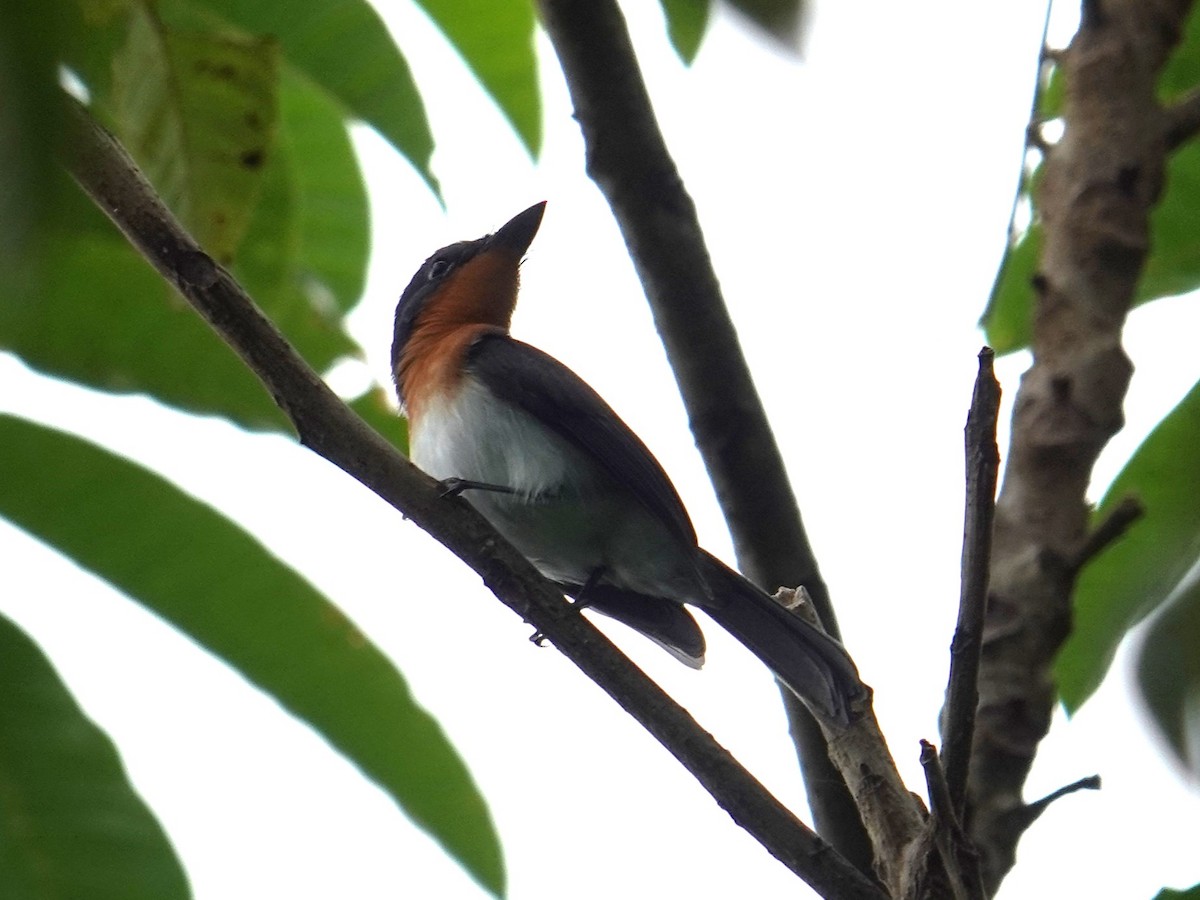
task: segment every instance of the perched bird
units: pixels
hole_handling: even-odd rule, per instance
[[[491,236],[446,246],[425,261],[401,296],[396,313],[392,361],[399,398],[408,416],[412,461],[464,497],[546,576],[582,605],[615,618],[651,638],[683,662],[698,669],[704,660],[705,638],[684,603],[697,606],[751,650],[808,706],[826,718],[848,722],[853,701],[864,693],[854,665],[840,644],[790,611],[698,546],[695,530],[674,487],[650,451],[595,391],[562,363],[508,334],[518,294],[520,264],[540,225],[545,204],[540,202],[516,216]]]

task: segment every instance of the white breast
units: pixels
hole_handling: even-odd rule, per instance
[[[430,398],[423,409],[419,424],[411,436],[411,457],[418,466],[437,479],[458,478],[504,486],[531,496],[557,492],[570,482],[577,481],[580,471],[586,469],[572,447],[517,408],[500,401],[478,381],[469,377],[454,397]]]
[[[469,489],[463,495],[549,579],[566,584],[584,584],[596,571],[604,572],[603,580],[650,595],[691,599],[703,596],[695,566],[694,547],[685,544],[609,476],[593,459],[522,411],[496,398],[482,383],[469,378],[455,396],[427,399],[410,438],[412,461],[436,479],[458,478],[511,489],[518,494]]]

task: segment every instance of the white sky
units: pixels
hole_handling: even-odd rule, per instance
[[[908,784],[922,791],[917,741],[935,732],[958,593],[962,487],[961,432],[982,337],[975,328],[1002,250],[1042,27],[1041,3],[863,2],[819,2],[804,62],[764,49],[734,22],[717,20],[694,68],[686,71],[670,52],[654,2],[626,5],[666,137],[698,206],[719,275],[781,444],[847,638]],[[338,471],[281,437],[247,436],[222,422],[185,417],[136,397],[114,398],[49,381],[0,356],[0,407],[74,431],[147,463],[242,523],[339,603],[395,661],[450,734],[487,796],[505,842],[512,898],[807,896],[791,875],[745,835],[661,748],[553,650],[534,650],[523,625],[461,563]],[[319,738],[190,641],[25,535],[0,524],[0,556],[14,590],[2,608],[42,643],[85,708],[117,741],[133,780],[167,827],[200,898],[479,898],[485,894]],[[526,265],[516,333],[566,361],[612,402],[670,470],[708,548],[730,559],[730,546],[638,286],[603,200],[582,173],[582,145],[553,56],[542,39],[547,141],[536,167],[427,23],[401,2],[387,14],[428,98],[448,207],[444,214],[410,170],[373,135],[359,135],[372,192],[376,250],[367,296],[351,324],[379,378],[385,378],[394,300],[420,262],[441,244],[486,233],[539,198],[551,203]],[[1030,799],[1097,771],[1105,789],[1059,801],[1028,834],[1003,896],[1144,897],[1200,881],[1194,835],[1200,800],[1168,763],[1133,702],[1127,649],[1109,680],[1075,720],[1057,722],[1029,781]],[[807,814],[771,676],[748,654],[712,626],[706,671],[690,672],[644,641],[605,621],[600,624],[786,803]],[[1194,382],[1195,304],[1167,300],[1133,314],[1126,341],[1137,367],[1126,428],[1100,462],[1101,489],[1149,428]],[[1013,357],[998,366],[1010,402],[1025,360]]]

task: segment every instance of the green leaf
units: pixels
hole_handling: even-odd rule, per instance
[[[367,192],[339,109],[322,91],[288,68],[281,79],[281,141],[267,167],[262,194],[234,272],[256,301],[315,369],[324,371],[344,356],[363,357],[361,350],[345,331],[344,316],[361,298],[369,255],[369,221]]]
[[[1184,890],[1176,890],[1165,888],[1156,895],[1154,900],[1200,900],[1200,883],[1191,888]]]
[[[1062,65],[1054,64],[1051,68],[1042,88],[1040,89],[1036,98],[1036,115],[1038,120],[1047,121],[1061,116],[1065,99],[1065,82]]]
[[[1164,297],[1185,293],[1200,287],[1200,231],[1197,227],[1197,211],[1200,207],[1200,146],[1193,142],[1173,153],[1168,162],[1165,192],[1160,203],[1151,214],[1151,250],[1138,290],[1135,303],[1140,304]]]
[[[247,33],[277,38],[286,61],[337,100],[346,116],[363,120],[374,128],[411,162],[436,194],[439,189],[430,169],[433,143],[423,105],[411,72],[380,17],[365,0],[163,0],[159,7],[165,21],[193,22],[198,11],[204,11]]]
[[[66,38],[67,22],[60,4],[37,3],[32,0],[7,0],[0,4],[0,282],[6,291],[29,291],[36,283],[46,258],[42,235],[47,223],[47,198],[55,181],[55,161],[63,131],[64,119],[57,72],[60,45]]]
[[[486,91],[490,94],[522,140],[531,156],[537,157],[542,142],[542,121],[535,49],[535,17],[531,0],[416,0],[457,50]]]
[[[1134,300],[1135,306],[1168,296],[1174,296],[1200,288],[1200,229],[1196,229],[1196,210],[1200,208],[1200,145],[1191,144],[1177,151],[1168,162],[1166,188],[1162,201],[1151,213],[1151,248]],[[990,345],[1001,354],[1025,348],[1031,339],[1034,298],[1032,278],[1040,263],[1042,226],[1036,221],[1007,252],[982,321]],[[1028,181],[1035,189],[1043,171],[1040,166]]]
[[[1159,100],[1165,103],[1177,99],[1200,83],[1200,16],[1194,12],[1189,16],[1180,40],[1159,78]]]
[[[1032,284],[1041,257],[1042,231],[1040,225],[1033,225],[1006,252],[990,298],[980,324],[984,328],[987,342],[999,355],[1027,347],[1031,339],[1032,314],[1034,298]]]
[[[504,875],[498,839],[484,803],[464,765],[433,718],[415,703],[402,676],[335,606],[237,526],[155,474],[81,439],[9,416],[0,416],[0,513],[131,596],[226,661],[318,732],[396,800],[405,812],[486,888],[498,896],[503,892]]]
[[[346,313],[355,307],[363,293],[370,253],[370,212],[366,186],[345,121],[335,100],[288,66],[281,80],[282,140],[289,180],[295,199],[294,227],[296,262],[300,281],[327,291],[339,311]],[[273,226],[269,220],[261,225],[268,230]]]
[[[1113,482],[1094,514],[1094,521],[1102,521],[1122,498],[1135,495],[1144,506],[1145,513],[1120,540],[1085,567],[1076,586],[1073,630],[1056,660],[1055,674],[1061,696],[1069,711],[1076,711],[1099,686],[1126,631],[1167,599],[1200,557],[1200,458],[1200,387],[1198,383],[1145,440]]]
[[[247,427],[286,430],[286,419],[257,380],[183,300],[171,292],[161,278],[76,190],[59,212],[74,222],[74,231],[56,233],[48,250],[56,264],[47,270],[41,292],[29,298],[0,291],[0,349],[12,351],[37,370],[109,391],[148,393],[162,401],[191,411],[222,414]]]
[[[202,246],[223,265],[231,263],[253,212],[265,164],[274,143],[277,118],[277,48],[274,40],[237,34],[177,30],[145,10],[133,13],[125,45],[115,58],[112,103],[117,135],[166,202]]]
[[[1149,711],[1181,763],[1194,775],[1200,775],[1200,652],[1200,584],[1194,581],[1178,594],[1149,628],[1138,654],[1138,684]]]
[[[83,713],[42,652],[31,639],[6,618],[0,617],[0,782],[4,802],[0,803],[0,894],[13,900],[82,897],[92,900],[166,900],[190,897],[186,876],[162,828],[130,784],[111,740]]]
[[[769,36],[788,47],[797,49],[802,38],[808,14],[808,0],[729,0],[730,5],[746,16]]]
[[[1196,228],[1197,212],[1200,207],[1200,146],[1193,141],[1169,156],[1163,197],[1151,214],[1150,250],[1134,301],[1135,306],[1165,297],[1180,295],[1200,288],[1200,229]],[[1040,261],[1041,227],[1035,216],[1035,222],[1021,239],[1008,250],[982,322],[989,343],[1000,354],[1024,348],[1030,343],[1034,300],[1031,278]],[[1173,99],[1200,83],[1200,15],[1190,16],[1184,40],[1160,79],[1159,94],[1166,100]],[[1061,115],[1065,89],[1062,67],[1056,67],[1039,98],[1039,115],[1045,118]],[[1028,182],[1035,185],[1042,171],[1040,166]]]
[[[70,22],[66,42],[62,48],[62,62],[84,83],[93,101],[99,97],[108,98],[112,95],[113,61],[127,41],[130,16],[138,0],[76,0],[72,2],[54,4]]]
[[[660,0],[667,24],[668,34],[672,45],[683,62],[689,65],[694,61],[707,28],[711,10],[711,0]]]
[[[133,250],[65,177],[56,214],[61,223],[49,247],[56,261],[37,294],[29,298],[0,291],[0,348],[13,350],[36,369],[111,391],[148,393],[161,401],[189,411],[223,415],[246,427],[288,430],[286,419],[246,367]],[[344,315],[361,295],[369,251],[367,196],[341,114],[328,96],[288,70],[281,77],[281,139],[267,163],[260,198],[234,269],[263,309],[313,367],[323,372],[345,356],[361,357],[364,353],[345,331]]]

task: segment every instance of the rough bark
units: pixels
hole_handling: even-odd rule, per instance
[[[1066,83],[1064,137],[1049,152],[1037,201],[1046,243],[1035,282],[1036,302],[1032,347],[1034,359],[1016,395],[1003,488],[997,502],[990,592],[979,685],[980,703],[968,785],[969,830],[981,852],[986,887],[992,894],[1014,862],[1016,844],[1032,819],[1021,792],[1039,743],[1048,729],[1055,700],[1051,663],[1070,627],[1070,600],[1081,547],[1088,541],[1086,492],[1096,457],[1123,422],[1122,404],[1133,367],[1121,346],[1121,333],[1149,247],[1149,215],[1161,192],[1171,124],[1156,100],[1156,78],[1179,36],[1191,4],[1185,0],[1094,0],[1084,3],[1081,28],[1059,59]]]

